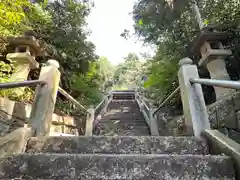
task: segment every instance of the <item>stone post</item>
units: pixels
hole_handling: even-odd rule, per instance
[[[9,44],[10,46],[14,48],[14,53],[9,53],[6,58],[11,61],[11,62],[15,68],[15,71],[10,78],[10,82],[17,81],[23,81],[27,80],[28,75],[31,69],[35,69],[39,67],[39,66],[38,62],[34,58],[42,53],[42,52],[37,40],[34,37],[30,36],[23,36],[25,37],[20,37],[12,39]],[[21,96],[24,92],[24,88],[20,88],[22,91],[17,93]]]
[[[88,110],[89,113],[87,115],[86,125],[85,132],[85,136],[92,136],[93,130],[94,115],[95,111],[94,113],[94,108],[92,107],[91,106]]]
[[[149,111],[150,121],[150,126],[151,136],[159,136],[158,128],[158,124],[156,118],[153,117],[153,115],[154,109],[150,109]]]
[[[226,80],[230,80],[230,78],[226,69],[226,63],[224,59],[224,57],[226,57],[232,54],[231,50],[224,49],[222,44],[220,41],[212,43],[211,43],[207,41],[202,45],[200,52],[201,52],[202,58],[199,63],[200,66],[204,65],[205,66],[206,66],[210,74],[211,78],[211,79]],[[218,87],[214,87],[215,92],[216,96],[216,100],[222,99],[220,98],[223,96],[231,92],[231,89],[224,88]]]
[[[103,113],[106,113],[107,111],[107,109],[109,104],[112,100],[112,96],[111,94],[109,98],[107,97],[106,96],[104,108],[103,110]]]
[[[192,135],[193,133],[196,137],[200,137],[202,132],[206,129],[210,129],[210,125],[207,111],[203,95],[202,88],[200,84],[191,84],[189,80],[191,78],[199,78],[198,71],[196,66],[192,64],[192,60],[188,58],[183,58],[185,59],[180,60],[180,68],[178,73],[181,96],[182,101],[185,120],[186,132],[188,135]]]
[[[30,116],[29,122],[29,126],[32,128],[34,135],[39,136],[44,136],[49,135],[52,122],[52,116],[54,111],[55,103],[59,85],[60,78],[59,65],[57,61],[53,60],[49,60],[47,61],[47,65],[46,67],[42,67],[40,74],[39,80],[42,80],[46,82],[46,84],[37,87],[35,97]]]

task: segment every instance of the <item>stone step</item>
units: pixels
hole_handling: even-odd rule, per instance
[[[131,123],[142,124],[146,124],[146,121],[143,119],[119,119],[121,120],[115,119],[107,119],[103,118],[98,122],[103,123]]]
[[[218,180],[222,179],[227,180],[234,180],[235,176],[231,159],[225,156],[213,156],[191,155],[136,155],[132,154],[126,155],[99,155],[87,154],[83,155],[71,154],[23,154],[1,159],[0,166],[0,179],[39,179],[37,178],[52,180],[66,179],[67,180],[75,180],[79,179],[88,180],[123,180],[127,179],[134,180],[183,180]]]
[[[141,123],[137,123],[125,122],[126,123],[119,121],[114,122],[110,123],[112,122],[100,122],[98,126],[101,127],[106,127],[106,126],[114,128],[117,127],[123,128],[132,127],[141,127],[139,128],[144,127],[148,127],[147,123],[145,122]]]
[[[105,116],[114,115],[122,115],[120,114],[125,115],[138,116],[142,116],[142,113],[139,111],[129,111],[131,112],[124,111],[126,112],[122,111],[119,110],[119,111],[106,112],[105,115]]]
[[[112,131],[116,132],[123,131],[132,131],[147,132],[149,133],[149,127],[147,125],[143,126],[127,126],[127,124],[124,125],[123,123],[122,126],[118,125],[110,125],[112,126],[106,125],[99,125],[97,126],[98,130],[105,131]]]
[[[128,111],[135,112],[140,112],[140,109],[136,107],[123,106],[119,105],[114,105],[116,106],[108,106],[107,111],[108,112],[118,111],[121,112],[123,111],[128,112]]]
[[[140,115],[136,115],[126,114],[120,113],[122,114],[104,115],[102,118],[102,119],[107,120],[129,120],[127,121],[132,120],[140,120],[144,121],[144,117]]]
[[[137,103],[135,102],[136,103],[128,102],[110,102],[108,106],[109,109],[131,109],[138,110],[140,109]]]
[[[27,152],[40,152],[47,153],[45,152],[54,153],[65,153],[90,154],[94,153],[105,154],[181,154],[200,154],[205,155],[209,154],[207,145],[205,141],[198,139],[194,137],[172,137],[150,136],[112,136],[99,136],[87,137],[83,136],[73,137],[51,137],[47,136],[45,137],[34,137],[30,139],[28,143]]]
[[[137,104],[137,101],[134,99],[130,100],[132,99],[124,99],[126,100],[122,99],[123,100],[119,99],[115,99],[114,101],[114,99],[109,103],[114,104]]]
[[[146,129],[134,129],[130,130],[120,129],[96,129],[96,131],[94,131],[95,136],[96,135],[103,136],[148,136],[150,135],[150,131]]]
[[[149,131],[145,131],[131,130],[117,130],[119,131],[115,130],[110,131],[106,130],[102,130],[98,131],[95,131],[94,134],[98,136],[150,136],[150,132]]]

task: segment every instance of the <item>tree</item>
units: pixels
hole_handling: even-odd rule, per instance
[[[155,56],[148,61],[148,70],[145,72],[148,76],[148,80],[145,84],[145,87],[150,91],[151,97],[160,101],[177,86],[177,65],[180,59],[186,55],[187,48],[189,44],[193,39],[199,30],[198,26],[191,8],[191,1],[184,1],[185,3],[181,6],[179,5],[174,8],[165,0],[138,0],[135,4],[132,12],[133,16],[135,33],[136,36],[147,44],[153,45],[157,46],[157,52]],[[239,23],[240,16],[239,11],[240,5],[240,1],[222,0],[217,1],[211,0],[203,0],[198,2],[205,24],[218,26],[219,30],[233,29],[239,26],[240,22]],[[235,51],[235,45],[232,50]]]
[[[95,45],[86,39],[89,34],[87,27],[86,19],[89,14],[91,9],[91,5],[88,0],[69,0],[49,1],[47,4],[46,0],[38,0],[32,1],[24,0],[20,1],[16,0],[13,2],[9,0],[0,2],[1,11],[0,26],[1,38],[0,45],[2,54],[6,55],[6,36],[17,36],[22,35],[27,30],[32,30],[36,32],[37,36],[47,53],[47,57],[41,58],[37,58],[37,61],[44,64],[48,58],[56,59],[60,63],[61,79],[61,86],[68,92],[81,102],[85,104],[98,103],[101,99],[100,74],[97,61],[98,57],[95,53]],[[11,70],[11,64],[2,61],[0,65],[5,68],[7,75],[0,74],[0,80],[5,81],[14,69],[14,66]],[[62,96],[59,97],[64,100]]]
[[[117,66],[114,75],[114,80],[118,86],[128,88],[136,88],[137,86],[137,81],[138,83],[140,78],[141,80],[141,73],[142,63],[139,58],[135,53],[129,53],[124,59],[125,61]]]
[[[98,59],[99,73],[99,74],[101,78],[101,89],[104,91],[110,88],[113,84],[113,76],[115,68],[107,58],[108,57],[101,57]]]

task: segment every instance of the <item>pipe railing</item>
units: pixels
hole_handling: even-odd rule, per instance
[[[101,105],[105,102],[106,98],[107,100],[108,98],[112,93],[108,93],[108,94],[104,96],[103,100],[96,106],[95,110],[96,110],[101,107]]]
[[[153,115],[154,117],[156,113],[170,100],[177,94],[180,92],[180,87],[178,86],[166,99],[162,101],[158,107],[157,107],[153,113]]]
[[[75,99],[63,89],[59,86],[58,91],[73,103],[84,110],[89,114],[90,114],[90,113],[87,108],[86,108],[82,105]]]
[[[110,94],[105,95],[102,101],[98,104],[94,110],[94,119],[101,113],[104,107],[106,107],[107,102],[108,104],[109,98],[112,93],[108,93]]]
[[[0,89],[6,89],[15,88],[24,87],[31,86],[42,85],[46,83],[45,81],[39,80],[27,80],[29,81],[14,82],[12,82],[0,83]]]
[[[196,83],[209,86],[213,86],[225,88],[236,89],[240,89],[240,82],[236,81],[226,80],[208,79],[198,78],[191,78],[188,80],[192,83]]]

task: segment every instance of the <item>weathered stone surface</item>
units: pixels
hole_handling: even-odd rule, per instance
[[[139,126],[144,126],[146,125],[146,121],[134,120],[101,120],[100,123],[100,125],[104,125],[102,126],[106,125],[113,126],[117,125],[122,126],[132,125]]]
[[[0,158],[15,154],[23,153],[25,150],[27,143],[29,137],[30,139],[31,135],[31,129],[29,128],[20,128],[10,133],[5,136],[0,138]]]
[[[116,124],[112,125],[106,124],[101,124],[99,125],[99,129],[100,129],[104,131],[104,130],[108,130],[110,131],[118,129],[121,130],[130,130],[128,131],[134,130],[145,131],[143,132],[148,131],[149,133],[149,127],[145,125],[147,124],[142,125],[128,124],[129,123],[123,124],[123,123],[121,124]]]
[[[240,130],[240,111],[238,111],[236,112],[237,122],[237,127],[236,128]]]
[[[149,127],[144,118],[141,112],[136,100],[114,100],[110,102],[108,106],[107,111],[95,126],[94,133],[95,135],[118,136],[146,136],[150,135],[150,131]]]
[[[0,136],[3,136],[10,132],[11,132],[19,128],[24,127],[25,123],[27,124],[30,114],[32,107],[32,105],[27,103],[15,101],[11,100],[7,98],[0,97],[0,109],[3,111],[0,111]],[[73,126],[76,126],[75,121],[73,117],[65,116],[67,117],[60,116],[56,114],[53,114],[52,119],[51,133],[57,132],[62,133],[67,133],[76,134],[78,133],[75,127],[74,129]]]
[[[109,125],[114,124],[127,124],[125,123],[129,124],[144,125],[146,125],[146,121],[144,120],[127,119],[126,119],[102,119],[98,122],[100,122],[100,124],[111,124]]]
[[[214,103],[217,113],[217,117],[216,117],[218,121],[219,126],[226,125],[228,127],[232,128],[236,127],[237,124],[235,110],[232,99],[222,99],[224,100],[220,100],[215,103]]]
[[[240,94],[239,92],[235,92],[231,94],[224,97],[219,101],[216,102],[212,104],[207,107],[209,119],[211,126],[212,129],[218,129],[223,127],[227,127],[231,129],[236,129],[240,130]],[[159,131],[161,135],[180,135],[182,135],[178,133],[176,134],[174,133],[173,129],[178,129],[177,121],[173,119],[177,117],[173,113],[173,115],[169,114],[169,110],[175,112],[175,109],[171,109],[171,107],[166,108],[168,109],[163,109],[163,111],[156,114],[159,121]]]
[[[210,125],[203,95],[202,88],[200,84],[194,84],[192,85],[190,81],[191,78],[199,78],[198,71],[196,65],[193,65],[192,60],[188,58],[182,58],[179,63],[181,66],[178,72],[178,74],[179,84],[181,92],[181,96],[183,108],[185,120],[184,122],[185,124],[185,131],[190,134],[194,134],[195,136],[200,137],[202,132],[206,129],[210,129]]]
[[[101,136],[85,137],[78,137],[34,137],[29,140],[27,152],[40,152],[63,153],[94,153],[117,154],[179,154],[208,154],[208,147],[205,141],[192,137],[160,137],[154,136],[150,137],[146,136],[139,137],[135,136],[128,136],[122,137],[118,136],[114,137],[110,136]]]
[[[195,156],[189,155],[175,155],[171,156],[167,155],[135,155],[131,154],[127,155],[93,155],[85,154],[87,155],[53,154],[24,154],[7,158],[1,160],[0,169],[0,178],[16,178],[35,179],[39,178],[52,179],[56,180],[61,179],[76,180],[74,179],[103,180],[118,180],[128,179],[149,180],[196,180],[194,179],[203,180],[214,180],[218,179],[225,180],[234,180],[235,176],[230,158],[223,156],[203,156],[199,155]]]
[[[228,133],[229,137],[235,141],[239,143],[240,143],[240,132],[238,132],[234,130],[229,130]]]
[[[212,129],[216,129],[219,128],[219,125],[217,117],[217,110],[215,106],[214,104],[214,106],[210,106],[207,108],[208,112],[208,115],[210,123]]]
[[[118,129],[109,129],[111,130],[105,129],[99,129],[95,131],[95,134],[98,135],[103,136],[101,135],[110,136],[149,136],[150,134],[150,133],[149,129],[143,129],[145,130],[138,129],[128,130],[120,129],[116,128]]]
[[[236,111],[240,110],[240,93],[238,92],[234,92],[236,93],[233,93],[231,97],[232,97],[233,102],[235,110]]]
[[[103,119],[114,120],[118,120],[122,119],[127,121],[128,120],[144,120],[144,118],[139,112],[138,114],[130,113],[115,112],[114,114],[107,114],[103,116]]]

